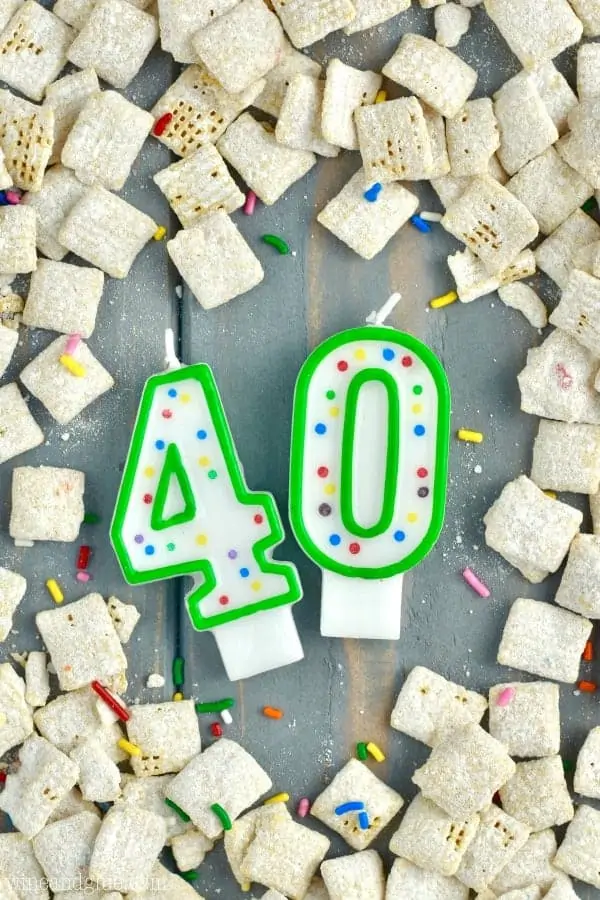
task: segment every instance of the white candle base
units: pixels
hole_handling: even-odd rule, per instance
[[[323,574],[321,608],[321,635],[328,637],[351,638],[361,639],[398,640],[400,636],[403,574],[381,580],[350,578],[325,570]]]
[[[232,681],[248,678],[302,660],[304,655],[290,606],[284,606],[242,618],[220,626],[213,631],[228,678]]]

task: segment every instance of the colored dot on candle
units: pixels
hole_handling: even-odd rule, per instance
[[[199,430],[198,430],[196,435],[199,440],[205,440],[207,437],[207,433],[205,430],[201,429]]]
[[[326,433],[327,429],[326,425],[323,423],[318,423],[315,427],[315,432],[319,435],[323,435]]]
[[[326,393],[326,399],[331,400],[335,399],[336,394],[334,390],[328,390]]]
[[[336,534],[331,534],[329,538],[329,541],[332,546],[339,546],[341,542],[341,538],[340,535]]]
[[[389,348],[385,348],[382,352],[382,353],[384,360],[389,361],[387,362],[392,361],[395,357],[395,353],[393,349]]]
[[[405,532],[401,531],[402,530],[397,530],[394,534],[394,540],[397,542],[402,542],[405,540],[406,536]]]
[[[357,543],[351,543],[349,546],[349,551],[352,555],[356,555],[361,552],[360,551],[360,545]]]
[[[228,558],[233,560],[237,558],[238,554],[236,550],[235,549],[231,549],[228,553]]]
[[[165,419],[171,419],[173,415],[172,411],[169,409],[164,409],[162,412],[162,417]]]
[[[144,475],[147,477],[151,477],[155,474],[155,470],[153,466],[149,466],[144,469]]]
[[[329,470],[326,466],[322,466],[317,469],[317,473],[320,478],[325,478],[329,475]]]
[[[169,552],[173,552],[176,548],[176,545],[173,543],[171,542],[166,545]]]
[[[208,473],[208,478],[211,480],[215,480],[217,477],[217,472],[213,469],[211,469]]]
[[[177,395],[177,390],[173,388],[172,388],[168,390],[168,396],[172,398],[175,398]]]
[[[180,396],[180,402],[186,404],[190,402],[191,398],[190,394],[185,393]]]
[[[330,408],[329,412],[332,417],[338,417],[340,411],[339,407],[335,406],[334,406]]]
[[[408,356],[404,356],[401,361],[403,367],[408,368],[412,366],[413,362],[412,357]]]
[[[239,573],[242,578],[246,578],[249,577],[250,573],[248,568],[244,567],[242,568],[241,568]]]
[[[330,505],[326,503],[323,503],[319,506],[318,511],[320,515],[326,517],[331,515],[332,509]]]
[[[261,589],[261,584],[259,581],[256,581],[252,582],[251,587],[253,591],[257,591]]]
[[[264,517],[260,514],[256,514],[254,517],[254,522],[258,525],[262,524],[264,520]]]
[[[419,437],[423,436],[426,432],[426,430],[424,426],[419,424],[415,426],[414,430],[414,434]]]
[[[410,523],[414,523],[418,520],[418,516],[417,514],[413,512],[409,512],[407,515],[407,521]]]
[[[340,372],[344,372],[347,371],[348,367],[348,363],[344,360],[341,361],[337,363],[337,368]]]
[[[209,465],[210,463],[210,458],[206,456],[201,456],[198,461],[199,465],[205,467]]]
[[[427,497],[429,493],[429,489],[426,487],[420,487],[417,492],[419,497],[423,498]]]
[[[357,360],[364,360],[366,357],[366,351],[362,348],[360,348],[356,350],[354,355]]]
[[[148,505],[152,503],[153,498],[151,494],[145,494],[143,498],[143,502]]]
[[[138,534],[134,537],[134,541],[138,544],[142,544],[144,542],[144,538],[143,535],[139,534]]]
[[[420,478],[424,478],[428,476],[428,470],[424,467],[419,467],[417,470],[417,476]]]
[[[420,385],[415,385],[413,388],[413,393],[418,396],[422,394],[423,392],[423,387]]]
[[[150,556],[154,555],[155,551],[155,549],[153,545],[148,545],[145,547],[145,551],[146,555]]]
[[[165,449],[165,441],[160,439],[155,442],[155,447],[156,449],[161,451]]]
[[[324,487],[324,491],[326,495],[331,495],[335,493],[336,489],[335,485],[331,483],[329,483]]]
[[[420,414],[423,410],[423,405],[419,403],[413,405],[411,409],[413,414]]]
[[[207,541],[208,540],[206,535],[204,534],[199,534],[198,536],[197,534],[195,541],[197,545],[202,546],[206,545]]]
[[[228,597],[224,595],[222,595],[219,599],[219,603],[223,606],[224,606],[228,605],[229,601]]]

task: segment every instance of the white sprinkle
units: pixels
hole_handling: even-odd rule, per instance
[[[175,293],[178,298],[181,299],[183,295],[183,287],[179,285],[175,287]]]
[[[442,221],[443,215],[439,213],[428,211],[423,211],[419,213],[421,218],[425,221],[429,222],[438,223]]]
[[[228,725],[234,724],[233,723],[233,719],[229,710],[225,709],[221,711],[221,717],[224,723]]]
[[[30,548],[34,546],[34,542],[32,541],[19,539],[15,539],[14,542],[15,547],[17,547]]]
[[[67,441],[70,439],[70,433],[64,433],[61,435],[61,439],[66,442]]]
[[[147,688],[162,688],[165,684],[165,678],[161,675],[157,673],[152,673],[148,678],[146,684]]]
[[[482,466],[480,465],[476,465],[473,470],[475,474],[481,474],[482,472]]]

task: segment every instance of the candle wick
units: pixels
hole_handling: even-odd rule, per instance
[[[398,292],[394,292],[389,298],[383,306],[377,311],[373,311],[367,316],[366,321],[369,324],[378,326],[384,324],[386,320],[392,312],[398,303],[402,299],[402,295]]]
[[[178,358],[175,351],[175,339],[173,330],[170,328],[165,329],[165,365],[168,370],[175,370],[181,368],[181,363]]]

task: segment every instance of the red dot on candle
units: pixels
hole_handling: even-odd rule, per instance
[[[426,478],[428,475],[428,471],[425,467],[421,467],[417,469],[417,476],[420,478]]]
[[[337,363],[337,369],[342,372],[343,372],[347,371],[348,367],[348,363],[344,360],[343,360]]]
[[[320,478],[326,478],[329,474],[329,470],[326,466],[322,466],[317,469],[317,473]]]
[[[229,597],[225,595],[224,595],[219,598],[219,603],[223,606],[224,606],[228,605],[229,601]]]
[[[143,497],[143,503],[148,504],[152,503],[153,498],[151,494],[145,494]]]
[[[254,522],[259,525],[263,523],[264,519],[264,517],[260,514],[258,514],[254,516]]]
[[[162,417],[166,419],[168,419],[172,418],[173,413],[170,409],[166,409],[162,411]]]
[[[360,552],[360,545],[357,543],[351,543],[349,547],[349,550],[351,554],[356,555]]]
[[[401,361],[402,365],[402,366],[407,368],[412,366],[413,362],[412,358],[409,356],[404,356]]]

